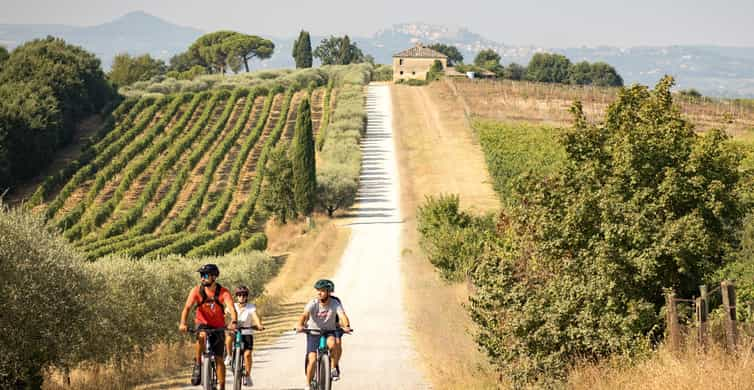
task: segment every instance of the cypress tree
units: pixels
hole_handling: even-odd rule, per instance
[[[310,106],[308,98],[304,98],[298,108],[293,141],[291,147],[291,160],[293,171],[293,185],[294,197],[297,211],[305,216],[309,216],[312,212],[314,208],[316,192],[316,174],[314,144]]]
[[[296,64],[296,68],[311,68],[313,62],[311,42],[309,33],[303,30],[302,30],[298,38],[294,43],[292,56],[293,55]]]

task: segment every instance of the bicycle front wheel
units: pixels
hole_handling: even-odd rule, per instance
[[[234,390],[241,390],[242,386],[242,379],[244,375],[244,368],[243,355],[240,348],[234,348],[233,364],[234,384]]]
[[[318,364],[319,368],[319,377],[317,381],[318,383],[319,390],[331,390],[332,381],[331,379],[331,375],[330,358],[328,354],[321,354],[319,358]]]

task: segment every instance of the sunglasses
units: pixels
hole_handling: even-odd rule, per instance
[[[248,294],[237,294],[236,297],[241,297],[248,298]]]
[[[200,274],[200,276],[202,279],[207,279],[211,276],[213,275],[208,273],[207,273],[204,273]]]

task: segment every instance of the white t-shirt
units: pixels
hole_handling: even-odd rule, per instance
[[[238,327],[251,327],[253,324],[252,313],[256,312],[256,306],[251,303],[247,303],[242,308],[239,303],[234,303],[235,307],[238,317]],[[253,334],[253,329],[243,329],[241,334]]]

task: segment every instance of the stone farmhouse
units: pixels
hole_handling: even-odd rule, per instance
[[[393,80],[420,79],[425,80],[427,74],[436,59],[442,63],[443,70],[447,68],[447,56],[439,52],[424,46],[419,42],[413,47],[393,55]]]

